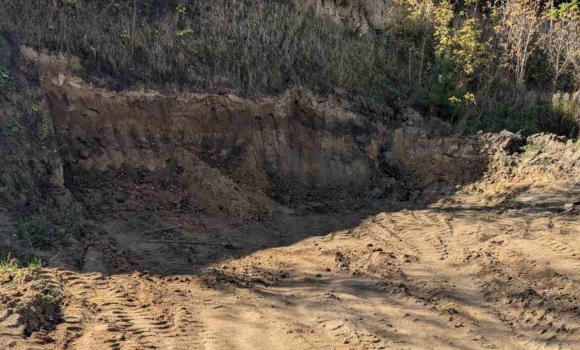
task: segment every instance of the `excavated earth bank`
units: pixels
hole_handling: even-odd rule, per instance
[[[52,113],[63,160],[66,184],[88,208],[123,210],[142,209],[126,192],[97,194],[89,190],[117,181],[134,184],[137,176],[162,181],[160,192],[147,200],[152,209],[170,210],[183,207],[215,213],[226,213],[230,219],[243,220],[276,210],[277,204],[328,211],[335,209],[338,201],[368,196],[374,186],[378,197],[390,198],[405,197],[410,188],[436,183],[452,186],[473,180],[483,173],[485,161],[476,138],[452,135],[450,126],[439,120],[424,121],[415,111],[406,109],[380,119],[373,120],[347,110],[348,104],[338,96],[320,98],[303,89],[292,90],[281,96],[252,99],[244,99],[231,95],[216,95],[140,90],[118,93],[96,88],[67,73],[61,60],[23,50],[27,59],[39,63],[49,108]],[[171,187],[180,188],[179,193],[163,192]]]
[[[68,244],[33,278],[20,278],[0,286],[0,348],[14,349],[478,349],[579,349],[580,233],[578,210],[580,151],[575,142],[551,135],[536,135],[526,139],[510,133],[464,136],[452,134],[449,125],[437,120],[425,120],[409,109],[394,110],[389,118],[371,120],[353,112],[339,95],[321,98],[299,88],[277,97],[245,99],[227,95],[205,95],[174,91],[104,91],[73,76],[67,62],[23,50],[25,58],[38,64],[58,139],[62,165],[51,171],[64,194],[59,203],[94,220],[99,229],[90,237]],[[37,280],[43,281],[43,293],[57,294],[56,304],[38,305],[31,293]],[[0,234],[9,238],[10,227],[0,215]]]

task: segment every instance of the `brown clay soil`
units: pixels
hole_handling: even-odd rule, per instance
[[[26,282],[15,290],[3,285],[0,321],[0,349],[219,349],[580,349],[580,221],[574,204],[580,193],[577,171],[580,154],[575,144],[562,142],[551,136],[537,136],[528,152],[513,155],[491,150],[492,160],[488,172],[482,179],[427,204],[417,199],[406,202],[382,200],[358,211],[335,214],[277,212],[259,220],[236,225],[226,224],[218,218],[180,213],[101,218],[104,233],[84,251],[82,269],[43,268],[38,275],[63,295],[59,320],[36,320],[31,329],[31,313],[51,316],[45,307],[28,298]],[[413,198],[422,198],[439,189],[426,189]],[[182,225],[171,230],[153,231]]]

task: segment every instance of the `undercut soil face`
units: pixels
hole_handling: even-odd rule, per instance
[[[348,103],[339,94],[323,98],[299,88],[287,91],[283,96],[245,99],[230,95],[195,94],[184,92],[139,90],[115,92],[97,88],[66,72],[62,60],[23,50],[24,56],[40,66],[41,78],[58,137],[66,188],[85,206],[100,212],[118,212],[150,210],[160,211],[188,209],[224,216],[236,223],[274,212],[280,204],[298,211],[335,212],[360,208],[360,199],[371,197],[397,200],[409,197],[413,191],[433,184],[453,190],[455,186],[472,181],[482,175],[487,159],[477,138],[452,134],[450,125],[436,119],[425,120],[411,109],[393,110],[392,116],[375,119],[351,112]]]

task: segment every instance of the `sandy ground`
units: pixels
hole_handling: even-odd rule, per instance
[[[580,349],[579,333],[580,223],[574,209],[563,214],[561,208],[580,191],[566,183],[554,183],[549,186],[517,191],[509,203],[494,204],[488,192],[464,191],[422,208],[414,208],[408,203],[376,205],[372,213],[343,215],[273,216],[268,222],[221,229],[216,234],[197,234],[184,227],[171,231],[147,233],[152,224],[139,219],[109,221],[105,227],[111,238],[104,252],[88,250],[84,273],[44,268],[41,275],[59,282],[70,297],[63,310],[63,320],[52,332],[27,338],[5,331],[1,335],[6,349],[315,349]],[[10,330],[10,318],[4,315],[1,326]],[[114,261],[121,261],[113,271]]]
[[[543,150],[511,156],[497,153],[485,177],[450,194],[442,189],[426,189],[409,202],[375,202],[359,212],[299,215],[287,210],[244,225],[230,225],[215,217],[189,216],[185,213],[102,218],[103,233],[85,248],[82,269],[43,268],[25,284],[0,284],[0,349],[140,349],[205,349],[209,350],[254,349],[580,349],[580,209],[575,203],[580,196],[575,163],[580,157],[577,146],[548,140]],[[55,287],[62,308],[46,313],[46,307],[27,292],[36,282]],[[45,319],[52,314],[61,314],[59,319]],[[50,327],[38,327],[38,322],[54,325]]]
[[[553,135],[534,135],[526,140],[513,134],[436,137],[452,130],[446,123],[425,122],[417,112],[401,117],[406,124],[392,133],[390,123],[376,121],[377,134],[367,139],[345,133],[336,121],[362,121],[336,101],[325,101],[303,93],[257,103],[227,96],[186,95],[182,98],[110,93],[56,73],[61,70],[49,62],[46,68],[55,70],[44,83],[57,126],[68,134],[67,158],[82,165],[79,169],[54,171],[54,183],[62,187],[62,198],[53,198],[59,207],[80,209],[97,226],[89,237],[66,237],[57,245],[61,251],[41,252],[46,267],[22,273],[0,273],[0,349],[130,350],[415,349],[580,349],[580,143]],[[299,171],[315,174],[342,162],[347,173],[371,159],[385,177],[380,200],[371,203],[337,185],[335,192],[273,178],[256,165],[266,153],[282,159],[301,159]],[[0,211],[0,245],[15,253],[26,250],[13,234],[12,217]],[[188,149],[193,140],[216,140],[215,153]],[[261,140],[244,152],[221,153],[245,140]],[[310,109],[321,108],[315,119],[303,118],[302,104]],[[393,151],[382,152],[378,140],[392,137]],[[180,139],[174,148],[165,138],[167,129]],[[282,129],[272,116],[274,110],[284,121]],[[320,121],[332,126],[333,133],[317,126]],[[274,200],[295,208],[279,208]]]

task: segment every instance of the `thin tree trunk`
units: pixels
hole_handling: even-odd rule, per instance
[[[409,58],[408,62],[409,78],[409,83],[412,84],[412,77],[411,62],[412,52],[411,54],[411,49],[409,49]]]
[[[135,30],[136,18],[137,0],[134,0],[133,3],[133,15],[132,19],[131,38],[131,60],[133,60],[134,46]]]
[[[421,86],[421,82],[423,66],[424,62],[424,57],[426,42],[426,36],[424,36],[423,41],[421,53],[421,57],[419,73],[418,80],[418,85]]]

